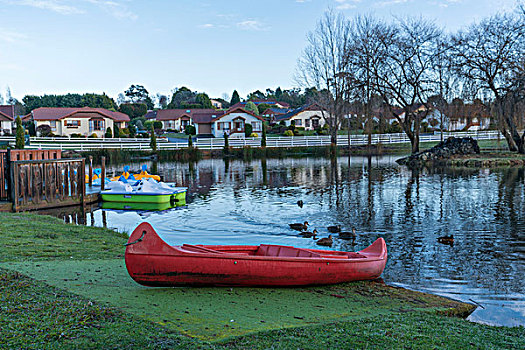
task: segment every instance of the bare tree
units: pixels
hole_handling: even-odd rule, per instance
[[[345,56],[350,42],[350,23],[342,14],[337,14],[329,9],[317,24],[316,29],[308,34],[308,44],[298,62],[297,81],[305,88],[314,87],[320,92],[311,98],[324,109],[323,117],[329,128],[331,139],[332,151],[334,151],[337,144],[337,132],[345,114],[345,98],[347,83],[346,75],[348,62]]]
[[[519,102],[520,90],[524,86],[518,82],[523,81],[525,56],[525,17],[522,9],[521,13],[511,14],[495,15],[470,26],[467,30],[460,32],[453,37],[452,53],[455,58],[455,72],[463,78],[466,84],[470,84],[481,94],[489,92],[492,96],[492,113],[500,130],[506,139],[510,150],[525,154],[524,135],[517,128],[523,116],[513,104]]]
[[[442,35],[441,30],[433,23],[420,18],[408,18],[389,25],[378,22],[370,40],[374,40],[375,56],[370,72],[373,88],[383,99],[392,116],[396,118],[411,142],[412,153],[417,153],[419,149],[419,139],[421,120],[425,118],[430,110],[428,99],[435,90],[435,62],[440,52],[439,40]],[[402,109],[402,113],[396,110],[397,106]]]

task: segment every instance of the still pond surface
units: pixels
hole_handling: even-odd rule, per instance
[[[385,238],[389,251],[389,259],[382,278],[388,283],[482,305],[468,318],[473,321],[506,326],[525,325],[525,168],[489,169],[439,169],[412,171],[395,163],[396,157],[388,156],[379,158],[347,157],[333,161],[321,158],[277,159],[244,161],[203,160],[195,164],[161,163],[153,165],[153,170],[162,175],[165,181],[188,187],[188,206],[159,212],[107,210],[95,207],[79,221],[88,225],[104,226],[129,233],[141,222],[148,221],[169,244],[279,244],[310,248],[318,247],[312,239],[304,238],[288,227],[289,223],[308,221],[311,229],[317,228],[321,237],[328,235],[326,226],[339,224],[346,230],[356,227],[357,237],[354,245],[348,241],[336,239],[332,249],[354,251],[363,249],[380,236]],[[453,246],[438,243],[437,237],[452,234],[455,239]],[[123,164],[108,168],[120,173]],[[297,205],[298,200],[305,202],[302,208]],[[67,220],[71,220],[71,214],[63,213]],[[141,167],[139,163],[131,165],[137,170]]]

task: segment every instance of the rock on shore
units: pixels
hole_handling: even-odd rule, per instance
[[[480,150],[477,141],[470,137],[460,138],[451,137],[446,140],[427,150],[397,160],[396,162],[402,165],[417,165],[428,162],[432,162],[445,160],[455,155],[479,154]]]

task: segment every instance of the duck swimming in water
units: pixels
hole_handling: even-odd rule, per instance
[[[325,246],[332,246],[333,242],[332,235],[330,235],[326,238],[322,238],[318,240],[317,240],[316,244],[318,245]]]
[[[356,230],[354,226],[352,229],[352,232],[347,232],[345,231],[339,232],[339,238],[344,239],[355,239],[356,237]]]
[[[298,200],[297,203],[297,205],[301,208],[303,208],[304,202],[302,200]]]
[[[339,225],[336,225],[332,226],[328,226],[327,229],[330,233],[336,233],[341,232],[341,226]]]
[[[303,224],[299,223],[297,223],[289,224],[289,227],[294,230],[301,231],[306,231],[306,230],[308,226],[308,222],[306,220]]]
[[[453,245],[454,241],[454,239],[453,235],[448,235],[450,236],[442,236],[437,238],[438,242],[444,244]]]
[[[308,238],[312,238],[316,239],[317,235],[317,231],[318,232],[315,228],[312,232],[305,231],[300,233],[303,237]]]

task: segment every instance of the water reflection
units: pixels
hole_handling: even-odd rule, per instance
[[[142,221],[149,221],[166,240],[173,244],[187,243],[220,244],[254,244],[267,243],[314,247],[316,242],[302,237],[288,228],[288,223],[307,221],[323,235],[327,235],[326,226],[340,223],[347,231],[356,226],[358,236],[353,247],[350,241],[336,240],[335,249],[358,250],[370,244],[380,235],[386,239],[389,250],[389,261],[383,277],[388,282],[419,290],[431,292],[466,301],[472,300],[484,306],[471,315],[472,320],[501,325],[525,324],[525,284],[523,280],[525,256],[525,171],[522,167],[501,170],[473,169],[424,169],[418,171],[396,166],[392,157],[366,158],[353,157],[334,159],[303,158],[299,159],[271,159],[246,162],[235,160],[203,160],[197,163],[158,163],[156,167],[165,180],[189,187],[188,209],[156,212],[135,212],[94,209],[77,222],[90,225],[105,226],[128,232]],[[456,238],[453,246],[437,243],[437,237],[451,234]],[[109,171],[120,172],[123,166],[113,166]],[[303,209],[296,205],[298,199],[304,200]]]

